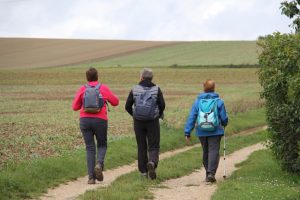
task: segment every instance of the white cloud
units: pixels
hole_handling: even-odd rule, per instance
[[[91,0],[87,1],[81,0],[66,0],[62,1],[56,0],[0,0],[0,37],[40,37],[63,38],[120,39],[157,40],[228,40],[255,39],[260,35],[267,34],[276,31],[289,32],[289,26],[290,20],[280,14],[279,8],[281,0],[250,0],[246,1],[234,0],[217,0],[213,1],[207,0],[154,0],[150,1],[146,0]]]

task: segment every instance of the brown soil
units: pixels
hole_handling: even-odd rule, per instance
[[[96,60],[101,60],[135,52],[168,45],[176,44],[176,42],[144,41],[134,41],[112,40],[86,40],[64,39],[40,39],[18,38],[0,38],[0,68],[23,68],[46,67],[60,66],[64,65],[80,63],[87,63]]]

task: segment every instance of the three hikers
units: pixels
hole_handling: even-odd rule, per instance
[[[224,129],[228,122],[228,119],[226,111],[223,100],[219,98],[218,94],[214,92],[215,90],[215,82],[212,80],[208,80],[203,84],[204,92],[199,94],[193,105],[186,123],[184,131],[187,143],[191,142],[190,141],[190,135],[196,124],[196,134],[199,138],[202,146],[203,152],[203,164],[206,171],[206,177],[205,182],[212,183],[216,181],[215,176],[218,167],[219,161],[219,155],[220,143],[221,139],[224,134]]]
[[[128,96],[125,107],[126,111],[133,117],[133,125],[136,138],[138,154],[138,168],[142,176],[151,179],[156,179],[156,170],[159,160],[160,138],[160,127],[159,118],[163,118],[163,114],[165,107],[165,103],[163,95],[160,88],[152,82],[153,78],[153,73],[151,69],[146,68],[141,71],[139,83],[133,87]],[[95,178],[99,181],[103,181],[104,160],[107,148],[107,101],[113,106],[119,105],[119,100],[117,96],[113,94],[107,86],[98,82],[98,71],[94,68],[89,68],[86,72],[86,76],[88,83],[80,88],[77,93],[72,105],[74,110],[80,110],[80,129],[83,135],[86,147],[87,163],[89,179],[88,184],[95,184]],[[190,144],[190,137],[192,130],[196,127],[196,134],[199,138],[203,149],[203,164],[206,171],[206,182],[211,183],[216,181],[215,176],[219,162],[219,152],[221,139],[224,134],[224,129],[228,122],[226,110],[223,101],[215,91],[215,84],[213,80],[208,80],[203,84],[204,92],[199,94],[193,105],[184,129],[186,142]],[[98,154],[95,160],[96,152],[94,137],[96,137]]]
[[[156,170],[159,160],[160,136],[160,129],[159,118],[163,118],[163,114],[165,107],[165,103],[162,92],[159,87],[155,85],[152,81],[153,77],[153,73],[151,69],[146,68],[141,72],[140,81],[138,85],[134,86],[130,92],[126,102],[125,108],[128,113],[133,117],[133,123],[136,139],[138,150],[138,168],[142,176],[147,177],[149,176],[150,179],[156,179]]]
[[[98,82],[98,71],[94,68],[89,68],[86,72],[86,78],[88,83],[79,89],[73,102],[72,106],[74,111],[80,110],[80,129],[82,133],[85,143],[86,147],[86,155],[89,179],[87,184],[95,184],[95,178],[99,181],[103,181],[103,177],[104,161],[107,149],[107,129],[108,125],[107,120],[108,120],[107,113],[107,101],[113,106],[117,106],[119,104],[119,100],[117,96],[111,92],[108,86],[105,85]],[[96,147],[94,137],[96,137],[97,145],[97,160],[96,157]]]

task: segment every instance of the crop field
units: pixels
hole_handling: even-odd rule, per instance
[[[120,55],[128,54],[134,52],[169,45],[175,44],[175,42],[130,41],[118,40],[89,40],[55,39],[39,39],[17,38],[0,38],[0,68],[28,68],[61,66],[63,65],[77,63],[84,63],[88,64],[90,61],[113,57]]]
[[[60,68],[5,70],[0,70],[0,153],[1,157],[0,161],[1,167],[8,163],[49,156],[57,156],[70,151],[85,147],[79,129],[79,113],[72,111],[71,104],[76,92],[81,85],[85,83],[85,68],[59,67]],[[165,118],[162,123],[166,126],[182,129],[192,104],[198,94],[202,89],[202,83],[208,78],[214,79],[217,83],[216,90],[225,101],[226,107],[230,117],[236,114],[263,107],[263,103],[259,98],[260,88],[255,68],[233,69],[225,68],[203,69],[191,68],[187,69],[177,68],[154,68],[154,80],[162,89],[166,102]],[[101,82],[108,85],[116,95],[120,96],[120,105],[114,108],[110,106],[109,121],[109,139],[113,140],[126,136],[133,136],[132,119],[125,111],[124,107],[127,96],[130,90],[139,80],[139,73],[142,68],[125,67],[105,68],[98,68]]]
[[[172,42],[138,41],[120,41],[98,40],[75,40],[53,39],[32,39],[0,38],[0,68],[9,69],[52,67],[57,66],[71,65],[72,67],[76,66],[80,68],[89,65],[93,65],[97,67],[122,67],[126,66],[135,67],[156,66],[161,67],[172,66],[174,67],[179,66],[183,67],[190,66],[226,66],[230,65],[237,66],[252,66],[258,64],[257,57],[257,53],[258,49],[255,41],[212,41],[190,42]]]

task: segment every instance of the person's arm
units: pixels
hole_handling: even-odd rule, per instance
[[[221,125],[225,127],[227,126],[228,122],[228,118],[224,103],[223,101],[219,101],[219,106],[218,104],[219,110],[219,116],[221,120]]]
[[[105,97],[108,102],[113,106],[118,106],[119,102],[119,98],[111,91],[109,87],[105,86],[106,87],[102,89],[105,89]]]
[[[84,86],[80,88],[77,92],[72,104],[72,107],[74,111],[80,110],[82,106],[82,102],[83,94]]]
[[[191,132],[194,128],[195,124],[198,114],[198,100],[196,100],[193,105],[186,123],[185,128],[184,130],[185,134],[186,137],[190,137]]]
[[[129,94],[125,105],[125,109],[131,116],[133,115],[133,111],[132,107],[134,103],[133,94],[132,89]]]
[[[158,97],[157,102],[159,110],[159,117],[161,118],[163,117],[163,113],[165,109],[165,103],[163,95],[161,90],[158,86]]]

